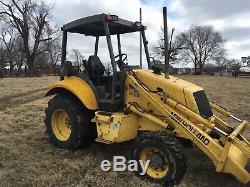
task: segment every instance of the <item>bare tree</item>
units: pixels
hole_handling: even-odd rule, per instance
[[[230,61],[224,57],[220,57],[213,59],[216,61],[214,61],[220,71],[227,69],[230,65]]]
[[[85,57],[84,57],[78,49],[72,49],[71,59],[72,58],[73,59],[73,63],[79,67],[80,68],[82,61],[82,59],[83,61]]]
[[[49,18],[51,7],[47,5],[44,1],[26,0],[11,0],[8,4],[2,0],[0,0],[0,15],[3,21],[11,26],[17,30],[20,35],[22,39],[23,47],[23,51],[25,54],[26,62],[29,68],[29,71],[32,72],[33,70],[35,59],[38,55],[46,51],[46,49],[40,50],[39,46],[41,42],[47,41],[50,38],[46,34],[45,30],[49,25]]]
[[[5,50],[6,48],[5,54],[8,60],[8,63],[10,67],[10,72],[11,76],[13,74],[13,70],[15,65],[14,62],[14,58],[15,54],[14,53],[15,41],[17,37],[12,28],[8,27],[7,28],[6,25],[1,29],[0,34],[0,39],[4,45]]]
[[[22,43],[23,41],[21,37],[19,36],[18,36],[15,41],[14,52],[14,59],[13,57],[16,67],[17,65],[18,71],[18,75],[20,75],[22,70],[22,67],[25,63],[25,52],[24,54],[23,50],[19,50],[23,48],[23,43]]]
[[[240,67],[241,69],[241,64],[240,60],[234,59],[227,59],[228,63],[228,65],[231,71],[237,71],[235,72],[239,71]]]
[[[47,60],[47,64],[48,64],[52,71],[52,73],[58,73],[56,68],[59,63],[61,56],[61,35],[62,37],[60,30],[57,28],[53,29],[47,30],[49,36],[52,36],[51,40],[47,40],[47,41],[42,43],[40,47],[42,49],[47,50],[46,53],[43,53],[43,56],[46,56]]]
[[[57,37],[57,39],[55,39],[50,42],[49,43],[48,50],[50,63],[52,67],[52,71],[53,73],[57,73],[56,71],[56,67],[58,64],[60,60],[61,56],[61,46],[60,41]]]
[[[25,56],[22,50],[19,50],[23,48],[22,40],[19,34],[15,32],[13,28],[8,26],[9,25],[5,25],[1,28],[0,35],[0,41],[2,41],[5,51],[4,50],[4,54],[6,61],[7,59],[6,64],[7,62],[10,68],[10,74],[13,75],[14,73],[14,68],[17,67],[18,71],[19,76],[20,75],[22,66],[23,65],[25,60]]]
[[[6,52],[7,54],[6,50],[7,49],[2,46],[4,45],[3,42],[0,41],[0,78],[4,77],[4,69],[7,63]]]
[[[223,56],[224,52],[223,45],[223,40],[221,35],[218,31],[217,33],[212,26],[201,26],[195,25],[193,26],[192,26],[186,31],[177,36],[177,40],[183,45],[182,48],[181,53],[183,57],[183,59],[189,60],[194,63],[195,72],[201,72],[203,67],[206,62],[210,61],[215,61],[215,59],[220,57]]]
[[[179,40],[176,40],[173,36],[175,28],[174,30],[173,28],[171,33],[169,33],[170,42],[169,40],[168,45],[169,45],[168,49],[169,49],[168,53],[170,61],[171,64],[175,63],[178,57],[179,52],[182,48],[183,44],[183,41]],[[165,55],[164,48],[164,41],[163,30],[162,28],[162,32],[160,36],[160,40],[158,42],[158,46],[153,47],[153,50],[154,54],[157,58],[157,60],[161,60]]]

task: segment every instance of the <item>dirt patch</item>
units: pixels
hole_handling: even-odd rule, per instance
[[[10,107],[17,106],[24,103],[30,102],[43,97],[47,90],[47,86],[54,83],[58,81],[60,79],[56,76],[44,76],[42,77],[18,78],[12,78],[14,77],[0,79],[0,110],[4,110],[5,108]]]
[[[0,98],[7,96],[15,95],[21,93],[25,93],[34,90],[47,87],[48,85],[53,83],[59,80],[58,76],[43,76],[41,77],[18,78],[10,77],[0,79]]]
[[[8,107],[11,107],[18,106],[18,105],[33,101],[44,96],[47,89],[48,88],[43,88],[34,90],[31,91],[23,92],[19,94],[15,94],[8,96],[0,97],[0,110],[2,110]]]

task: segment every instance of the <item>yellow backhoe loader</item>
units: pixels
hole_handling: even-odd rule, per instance
[[[133,22],[122,19],[116,15],[100,14],[80,19],[66,24],[62,28],[63,36],[60,81],[50,86],[46,96],[55,95],[47,104],[45,121],[46,129],[51,143],[62,149],[76,150],[87,146],[91,142],[95,141],[107,144],[113,144],[135,139],[137,143],[132,155],[135,160],[150,161],[146,174],[140,177],[145,178],[153,182],[165,185],[172,185],[180,183],[185,173],[187,166],[187,158],[183,151],[188,142],[197,147],[211,159],[218,172],[230,173],[243,183],[248,183],[250,179],[248,167],[250,155],[250,145],[243,134],[249,130],[250,123],[233,116],[230,112],[214,103],[208,101],[205,91],[201,87],[173,76],[164,73],[161,68],[157,67],[148,52],[148,44],[145,34],[146,27],[140,22]],[[95,47],[94,54],[89,56],[88,60],[83,61],[84,71],[76,71],[71,62],[66,60],[67,33],[77,33],[95,38]],[[142,69],[137,66],[129,65],[126,60],[128,55],[122,52],[120,35],[135,32],[141,33],[148,69]],[[111,71],[106,71],[105,67],[98,56],[98,44],[101,36],[107,43],[111,65]],[[227,117],[234,118],[236,127],[232,127],[215,115],[215,111]],[[111,36],[117,38],[118,54],[114,55]]]

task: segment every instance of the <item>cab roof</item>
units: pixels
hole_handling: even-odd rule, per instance
[[[63,25],[62,30],[63,31],[74,33],[84,34],[88,36],[105,36],[104,22],[107,21],[109,26],[109,30],[111,35],[128,33],[140,31],[146,27],[142,26],[139,22],[133,22],[122,19],[115,15],[103,14],[97,14],[99,15],[95,15],[79,19]]]

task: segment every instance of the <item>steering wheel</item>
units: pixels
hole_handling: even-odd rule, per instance
[[[116,64],[118,64],[118,65],[124,62],[127,59],[127,54],[123,53],[121,55],[118,54],[118,55],[115,56],[114,58],[115,58],[115,62],[116,62]],[[119,58],[118,57],[119,57]],[[120,58],[121,57],[121,58]],[[117,58],[118,58],[118,59]],[[116,60],[117,59],[117,60]]]

